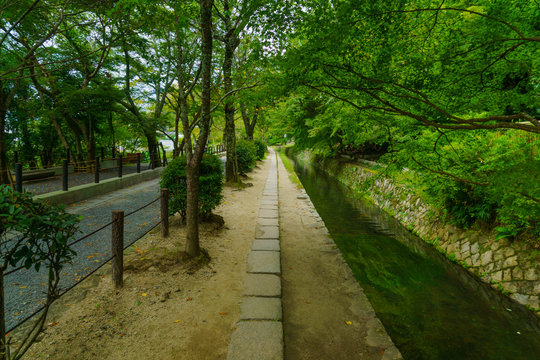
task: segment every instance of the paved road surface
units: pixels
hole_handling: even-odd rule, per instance
[[[70,205],[67,210],[72,213],[78,214],[84,217],[80,225],[81,232],[76,238],[78,239],[110,222],[112,210],[123,210],[127,214],[159,197],[159,178],[121,190],[90,199],[82,202]],[[39,308],[46,292],[47,272],[42,270],[38,274],[32,269],[28,270],[24,269],[6,276],[4,280],[5,288],[6,328],[10,329]],[[110,257],[111,239],[111,225],[73,246],[78,255],[72,264],[66,266],[62,274],[61,287],[66,288],[81,280],[89,273],[104,262]],[[136,213],[125,218],[125,244],[130,243],[145,233],[159,221],[160,202],[158,201]]]

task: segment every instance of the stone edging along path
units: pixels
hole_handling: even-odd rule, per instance
[[[244,284],[244,289],[240,320],[237,324],[230,341],[227,360],[249,360],[256,359],[263,360],[283,359],[283,333],[282,318],[280,245],[279,238],[279,213],[277,157],[274,151],[270,149],[271,163],[259,211],[255,236],[247,262],[247,273]]]

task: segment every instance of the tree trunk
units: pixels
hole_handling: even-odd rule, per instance
[[[199,137],[193,152],[188,152],[187,157],[187,197],[186,220],[186,253],[190,256],[195,257],[200,255],[199,234],[198,228],[199,218],[199,184],[200,166],[206,143],[210,132],[211,114],[211,85],[212,63],[212,12],[213,0],[200,0],[201,16],[202,52],[201,67],[202,71],[201,92],[201,118],[199,123],[200,133]]]
[[[250,140],[254,140],[254,132],[255,126],[257,122],[259,111],[259,107],[257,106],[255,107],[255,111],[253,116],[253,120],[250,120],[250,117],[244,104],[240,106],[241,110],[242,117],[244,124],[247,138]]]
[[[95,141],[95,124],[94,119],[92,115],[90,115],[88,119],[88,135],[87,152],[87,156],[86,160],[89,161],[94,161],[96,156],[96,153],[95,148],[96,150]]]
[[[224,134],[226,150],[225,179],[228,182],[238,182],[239,180],[236,150],[236,138],[234,116],[234,102],[232,98],[228,97],[225,102],[224,110],[225,116],[225,129]],[[233,90],[232,79],[232,65],[235,48],[233,43],[233,39],[229,38],[226,43],[223,67],[224,81],[224,93],[227,94]]]
[[[6,109],[0,109],[0,184],[9,184],[9,179],[8,175],[9,167],[7,155],[7,149],[5,135],[5,121],[7,113]]]

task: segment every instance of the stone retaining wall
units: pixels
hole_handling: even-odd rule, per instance
[[[540,252],[519,241],[511,242],[505,239],[496,240],[494,234],[471,230],[464,230],[440,221],[436,212],[432,209],[417,195],[413,191],[382,176],[362,165],[332,160],[315,163],[321,169],[356,192],[361,192],[376,205],[391,214],[410,230],[435,247],[450,259],[461,264],[465,268],[496,288],[540,315]],[[312,154],[305,152],[295,156],[306,162],[313,162]],[[367,192],[360,187],[368,178],[374,185]]]

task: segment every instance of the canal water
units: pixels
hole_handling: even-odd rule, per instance
[[[459,266],[451,262],[396,221],[373,205],[361,200],[356,200],[349,190],[323,172],[293,160],[297,174],[334,240],[365,292],[389,334],[406,359],[494,359],[527,360],[540,359],[540,325],[537,317],[522,306],[502,295],[477,279]]]

